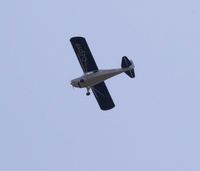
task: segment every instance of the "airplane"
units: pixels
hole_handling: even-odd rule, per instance
[[[91,89],[99,105],[102,110],[109,110],[115,107],[115,105],[108,90],[104,81],[108,79],[121,73],[126,73],[130,78],[134,78],[135,76],[134,66],[133,62],[126,57],[127,56],[122,57],[121,66],[121,68],[113,69],[99,70],[93,57],[85,38],[83,37],[71,37],[70,41],[78,59],[83,71],[83,75],[82,76],[75,79],[71,80],[71,84],[73,87],[80,88],[86,88],[87,90],[86,96],[90,96],[90,89]]]

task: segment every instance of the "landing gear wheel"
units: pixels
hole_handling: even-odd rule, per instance
[[[89,96],[90,94],[90,92],[87,92],[86,95]]]

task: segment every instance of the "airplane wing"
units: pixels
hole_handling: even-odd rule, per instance
[[[82,68],[84,73],[86,73],[92,71],[97,71],[98,69],[98,68],[95,61],[89,48],[85,38],[81,37],[72,37],[70,40],[70,41],[77,56],[80,64]]]
[[[107,110],[112,109],[115,105],[106,86],[107,85],[103,82],[100,83],[96,85],[91,87],[92,90],[99,105],[102,110]]]

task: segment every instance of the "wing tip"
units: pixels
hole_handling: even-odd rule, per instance
[[[113,109],[115,107],[114,103],[113,105],[108,107],[109,106],[104,107],[100,106],[101,110],[103,111],[107,111]]]
[[[85,38],[80,36],[74,36],[70,38],[71,43],[73,40],[79,40],[77,39],[82,40],[84,39],[85,41]]]

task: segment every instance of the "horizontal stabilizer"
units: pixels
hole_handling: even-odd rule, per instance
[[[135,74],[134,69],[132,69],[130,70],[125,72],[130,78],[134,78],[135,76]]]
[[[131,61],[125,56],[123,58],[122,56],[122,61],[121,66],[122,68],[126,68],[132,65]]]

